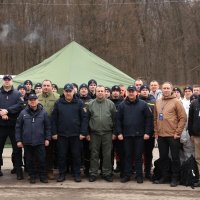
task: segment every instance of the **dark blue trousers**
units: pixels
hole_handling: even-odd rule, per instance
[[[67,163],[67,156],[70,150],[72,157],[72,161],[74,174],[75,176],[79,176],[80,175],[81,159],[81,142],[78,136],[67,137],[59,136],[58,139],[57,143],[58,157],[58,166],[59,172],[60,174],[64,174],[66,173]]]
[[[17,147],[15,136],[15,127],[6,127],[0,126],[0,165],[3,165],[3,160],[2,156],[4,147],[7,137],[9,137],[10,140],[12,145],[13,153],[13,165],[17,170],[21,168],[22,164],[22,149]]]
[[[133,137],[129,136],[131,137],[124,137],[123,145],[124,155],[123,163],[124,165],[124,171],[123,175],[129,177],[132,175],[133,157],[135,158],[135,163],[136,177],[143,177],[143,172],[142,163],[143,165],[142,157],[144,144],[144,140],[143,137]]]
[[[46,154],[45,145],[43,144],[35,146],[28,145],[24,145],[24,149],[26,160],[26,164],[29,175],[30,176],[35,178],[37,171],[39,172],[40,179],[41,178],[46,178],[46,166],[45,162],[46,158]],[[35,160],[37,160],[37,163],[38,169],[36,169]]]

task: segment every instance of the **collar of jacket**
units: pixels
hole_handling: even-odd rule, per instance
[[[175,94],[170,94],[172,95],[166,96],[168,97],[162,96],[162,100],[172,99],[176,98]]]
[[[152,100],[152,101],[156,99],[155,98],[153,95],[150,94],[146,97],[141,95],[140,94],[139,99],[144,100],[144,101],[149,100],[149,101]]]
[[[74,103],[78,101],[78,99],[74,94],[72,101],[71,102],[67,102],[65,99],[65,96],[63,95],[61,96],[59,101],[62,103],[67,104]]]
[[[9,91],[8,90],[7,92],[3,86],[1,88],[2,93],[9,93],[14,90],[14,89],[13,85]]]
[[[31,114],[35,114],[41,111],[43,108],[42,104],[39,103],[37,106],[37,109],[35,110],[31,109],[29,105],[26,107],[27,112],[29,112]]]
[[[52,96],[53,92],[43,93],[42,91],[42,96],[46,98],[50,96]]]
[[[139,100],[138,96],[135,97],[137,98],[133,101],[130,101],[128,97],[128,95],[125,100],[128,104],[136,104]]]
[[[91,98],[89,95],[85,96],[81,96],[79,93],[79,98],[82,100],[90,100]]]
[[[110,100],[115,101],[123,101],[124,99],[122,97],[114,98],[111,97]]]
[[[106,101],[106,98],[102,99],[97,99],[96,97],[96,102],[98,103],[102,103]]]

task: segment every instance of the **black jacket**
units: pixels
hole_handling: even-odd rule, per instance
[[[37,145],[44,144],[45,139],[46,140],[51,140],[51,131],[50,120],[47,113],[43,108],[42,105],[38,104],[38,108],[34,111],[28,106],[21,112],[17,120],[16,127],[15,137],[17,142],[23,142],[23,144],[28,145],[36,146]]]
[[[80,93],[78,97],[78,98],[82,100],[84,104],[86,104],[92,100],[92,99],[89,94],[86,96],[85,97],[80,95]]]
[[[110,98],[110,99],[115,105],[115,106],[117,110],[119,105],[124,99],[120,97],[121,98],[116,99]]]
[[[52,130],[52,134],[58,134],[58,135],[67,137],[74,136],[78,136],[81,134],[86,135],[88,132],[88,116],[86,108],[84,108],[84,106],[83,102],[79,99],[75,97],[73,98],[72,102],[67,102],[64,97],[62,97],[55,103],[54,108],[51,117]]]
[[[150,109],[151,109],[152,115],[151,122],[152,120],[151,125],[151,132],[153,136],[154,130],[154,120],[153,116],[155,103],[156,100],[154,96],[150,94],[149,93],[148,97],[145,97],[140,95],[139,98],[140,99],[146,102]]]
[[[92,98],[90,99],[95,99],[96,98],[96,94],[93,94],[93,93],[89,91],[88,95]]]
[[[12,87],[11,90],[7,91],[5,91],[3,85],[0,89],[0,109],[6,109],[8,112],[8,120],[2,120],[1,116],[0,119],[0,126],[15,126],[16,120],[20,112],[23,108],[23,99],[20,92],[16,90]]]
[[[189,111],[188,128],[188,129],[190,136],[200,136],[200,96],[199,94],[198,99],[192,101],[190,105]]]
[[[141,100],[137,97],[135,101],[133,102],[129,101],[128,97],[118,106],[118,110],[116,120],[116,133],[118,134],[122,133],[125,137],[128,136],[144,136],[142,135],[147,134],[151,135],[152,133],[151,127],[152,119],[152,114],[146,102],[145,102]]]

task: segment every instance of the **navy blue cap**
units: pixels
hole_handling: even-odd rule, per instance
[[[192,86],[186,86],[183,91],[187,90],[191,90],[193,93],[193,89]]]
[[[33,84],[31,80],[26,80],[24,81],[24,85],[25,85],[29,83],[30,85],[34,85]]]
[[[146,90],[150,91],[150,88],[146,85],[142,85],[140,88],[140,92],[144,89],[148,89]]]
[[[18,84],[17,90],[23,89],[22,88],[26,90],[26,86],[24,84],[20,84],[19,86]]]
[[[181,94],[182,93],[180,88],[176,87],[175,88],[174,86],[173,91],[177,91]]]
[[[10,75],[4,75],[3,78],[3,80],[12,80],[12,76]]]
[[[29,95],[28,100],[34,99],[38,99],[37,95],[33,93]]]
[[[93,84],[97,85],[97,81],[93,79],[92,79],[88,81],[88,85],[89,87],[92,83]]]
[[[72,84],[69,83],[65,84],[64,89],[64,90],[68,91],[72,91],[74,87],[73,86]]]
[[[109,91],[109,93],[111,93],[111,89],[109,87],[105,87],[105,90]]]
[[[134,91],[137,91],[136,87],[132,85],[130,85],[129,87],[128,85],[127,91],[132,91],[130,90]]]
[[[79,87],[79,91],[81,88],[87,88],[88,90],[88,85],[86,83],[82,83]]]
[[[114,91],[119,91],[120,92],[121,91],[120,86],[116,85],[114,85],[111,90]]]
[[[41,83],[37,83],[34,87],[35,90],[37,87],[40,87],[41,89],[42,85]]]

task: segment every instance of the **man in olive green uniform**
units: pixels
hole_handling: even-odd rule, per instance
[[[98,175],[99,163],[99,156],[101,152],[103,157],[102,172],[102,176],[106,181],[111,182],[113,181],[112,176],[112,163],[111,159],[112,143],[112,139],[114,127],[114,119],[116,111],[116,109],[114,103],[108,99],[105,98],[105,87],[103,86],[97,86],[96,91],[96,99],[88,103],[89,120],[90,136],[86,138],[90,140],[91,153],[90,166],[89,174],[90,173],[89,181],[92,182],[96,181],[97,175]]]
[[[43,106],[46,112],[47,112],[49,117],[50,117],[54,106],[55,102],[59,99],[60,95],[56,93],[53,93],[52,88],[52,84],[50,80],[44,80],[42,84],[42,93],[39,93],[38,96],[39,104],[40,102]],[[51,144],[47,147],[46,148],[46,164],[48,179],[52,180],[53,179],[54,179],[53,171],[54,159],[54,142],[56,142],[52,140],[50,143]]]

